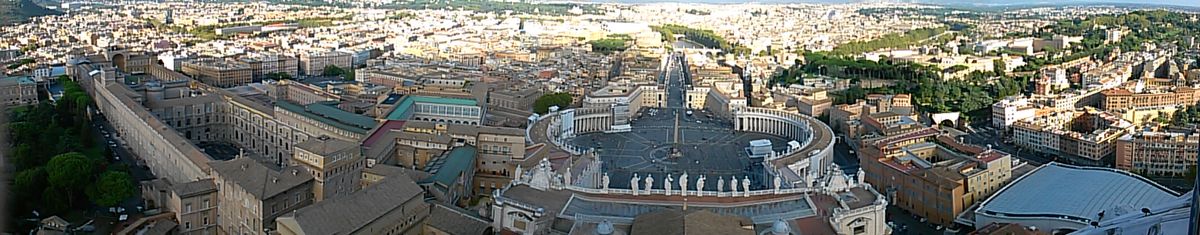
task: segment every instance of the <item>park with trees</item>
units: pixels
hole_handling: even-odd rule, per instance
[[[63,97],[54,103],[47,102],[26,106],[9,108],[9,138],[12,148],[8,153],[15,171],[11,186],[18,203],[11,204],[8,212],[13,221],[32,216],[36,210],[41,216],[58,215],[65,218],[81,218],[93,208],[115,206],[125,200],[137,195],[137,187],[126,166],[118,163],[110,163],[111,152],[101,139],[95,138],[88,111],[93,101],[78,84],[64,76],[57,79],[64,89]],[[9,224],[18,227],[34,226],[29,224]]]
[[[664,39],[669,43],[673,43],[675,39],[674,35],[678,34],[682,34],[686,40],[696,43],[708,48],[714,48],[719,49],[725,53],[730,53],[738,55],[750,54],[751,50],[745,46],[730,42],[725,39],[711,30],[691,28],[683,25],[665,24],[666,25],[651,26],[652,30],[661,34]]]
[[[889,48],[907,48],[929,40],[941,41],[937,37],[947,31],[947,27],[938,27],[936,28],[927,28],[917,29],[902,33],[892,33],[873,40],[851,42],[839,45],[833,49],[832,54],[843,55],[854,55]],[[952,38],[952,34],[946,34],[947,38]]]
[[[816,52],[805,53],[803,63],[781,71],[770,81],[772,85],[787,85],[799,83],[806,76],[826,76],[851,80],[852,85],[845,90],[832,93],[836,104],[850,103],[863,98],[870,93],[895,94],[905,93],[912,94],[915,103],[920,111],[937,113],[942,112],[964,112],[971,116],[986,116],[985,109],[998,100],[1008,96],[1024,93],[1030,77],[1015,77],[993,71],[980,71],[972,72],[963,79],[948,80],[942,78],[942,70],[934,66],[911,63],[893,63],[886,60],[876,61]],[[866,79],[890,82],[895,85],[873,88],[864,88],[858,85]]]
[[[630,46],[629,43],[632,39],[629,35],[623,34],[609,34],[605,38],[594,40],[588,42],[592,47],[592,51],[607,54],[614,52],[624,51],[626,49]]]
[[[569,106],[573,101],[573,97],[568,93],[559,92],[561,93],[546,94],[542,96],[535,100],[533,107],[535,113],[541,114],[545,114],[549,112],[549,108],[555,106],[561,108],[565,108]]]
[[[351,81],[355,80],[355,74],[352,68],[346,69],[348,68],[342,68],[338,66],[334,65],[328,65],[323,69],[322,74],[324,76],[333,76],[340,77],[344,80]]]

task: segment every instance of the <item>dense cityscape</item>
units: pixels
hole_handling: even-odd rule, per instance
[[[1135,3],[987,6],[879,1],[840,3],[617,3],[455,0],[84,1],[0,0],[0,114],[5,202],[4,234],[599,234],[835,234],[858,235],[917,234],[1198,234],[1200,227],[1197,166],[1200,141],[1200,7]]]

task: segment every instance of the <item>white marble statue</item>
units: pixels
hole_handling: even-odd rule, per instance
[[[601,180],[601,186],[602,188],[606,193],[609,188],[610,179],[609,175],[605,172],[602,177]]]
[[[514,174],[516,181],[518,181],[522,180],[523,176],[523,169],[519,166],[517,166]]]
[[[568,186],[572,184],[572,178],[571,171],[571,167],[567,166],[569,167],[565,167],[565,172],[563,175],[563,180],[564,186]]]
[[[775,176],[773,180],[774,188],[776,194],[780,193],[781,185],[781,178],[777,176]]]
[[[723,191],[724,191],[724,187],[725,181],[723,177],[724,176],[719,176],[719,179],[717,183],[717,192],[719,193]]]
[[[865,174],[861,167],[856,174],[856,181],[857,185],[864,185],[865,183]]]
[[[696,195],[701,197],[703,190],[706,179],[704,175],[701,175],[697,181],[696,184]]]
[[[750,188],[749,190],[750,183],[748,177],[749,176],[744,176],[744,178],[742,182],[742,185],[745,198],[750,196]]]
[[[682,196],[687,196],[688,192],[688,186],[687,184],[688,180],[688,176],[686,172],[685,172],[680,176],[679,181],[680,191]]]
[[[644,189],[644,194],[649,195],[651,194],[651,191],[654,180],[651,175],[648,174],[644,181],[645,185]]]
[[[630,185],[633,195],[636,196],[638,195],[639,189],[638,184],[640,179],[638,175],[635,173],[633,177],[630,180]]]
[[[663,183],[664,184],[663,186],[665,191],[665,195],[671,195],[672,193],[673,178],[672,175],[668,174]]]

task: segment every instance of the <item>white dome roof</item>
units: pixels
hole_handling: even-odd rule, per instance
[[[790,234],[790,228],[787,224],[787,223],[782,220],[777,220],[773,225],[771,229],[771,234],[776,235],[785,235]]]
[[[614,230],[614,228],[611,222],[607,221],[604,221],[597,225],[596,231],[597,234],[602,235],[608,235],[613,234]]]

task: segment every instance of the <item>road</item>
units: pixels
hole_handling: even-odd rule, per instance
[[[128,145],[121,140],[112,125],[101,115],[95,115],[92,121],[93,132],[96,136],[96,140],[102,142],[100,144],[110,149],[112,154],[108,160],[113,164],[122,164],[128,167],[128,172],[135,183],[150,180],[157,178],[144,164],[138,164],[138,157],[129,151]],[[127,199],[120,204],[129,214],[137,214],[137,208],[146,208],[142,199],[141,190],[135,190],[135,196]],[[107,212],[107,208],[98,208],[103,212]]]

